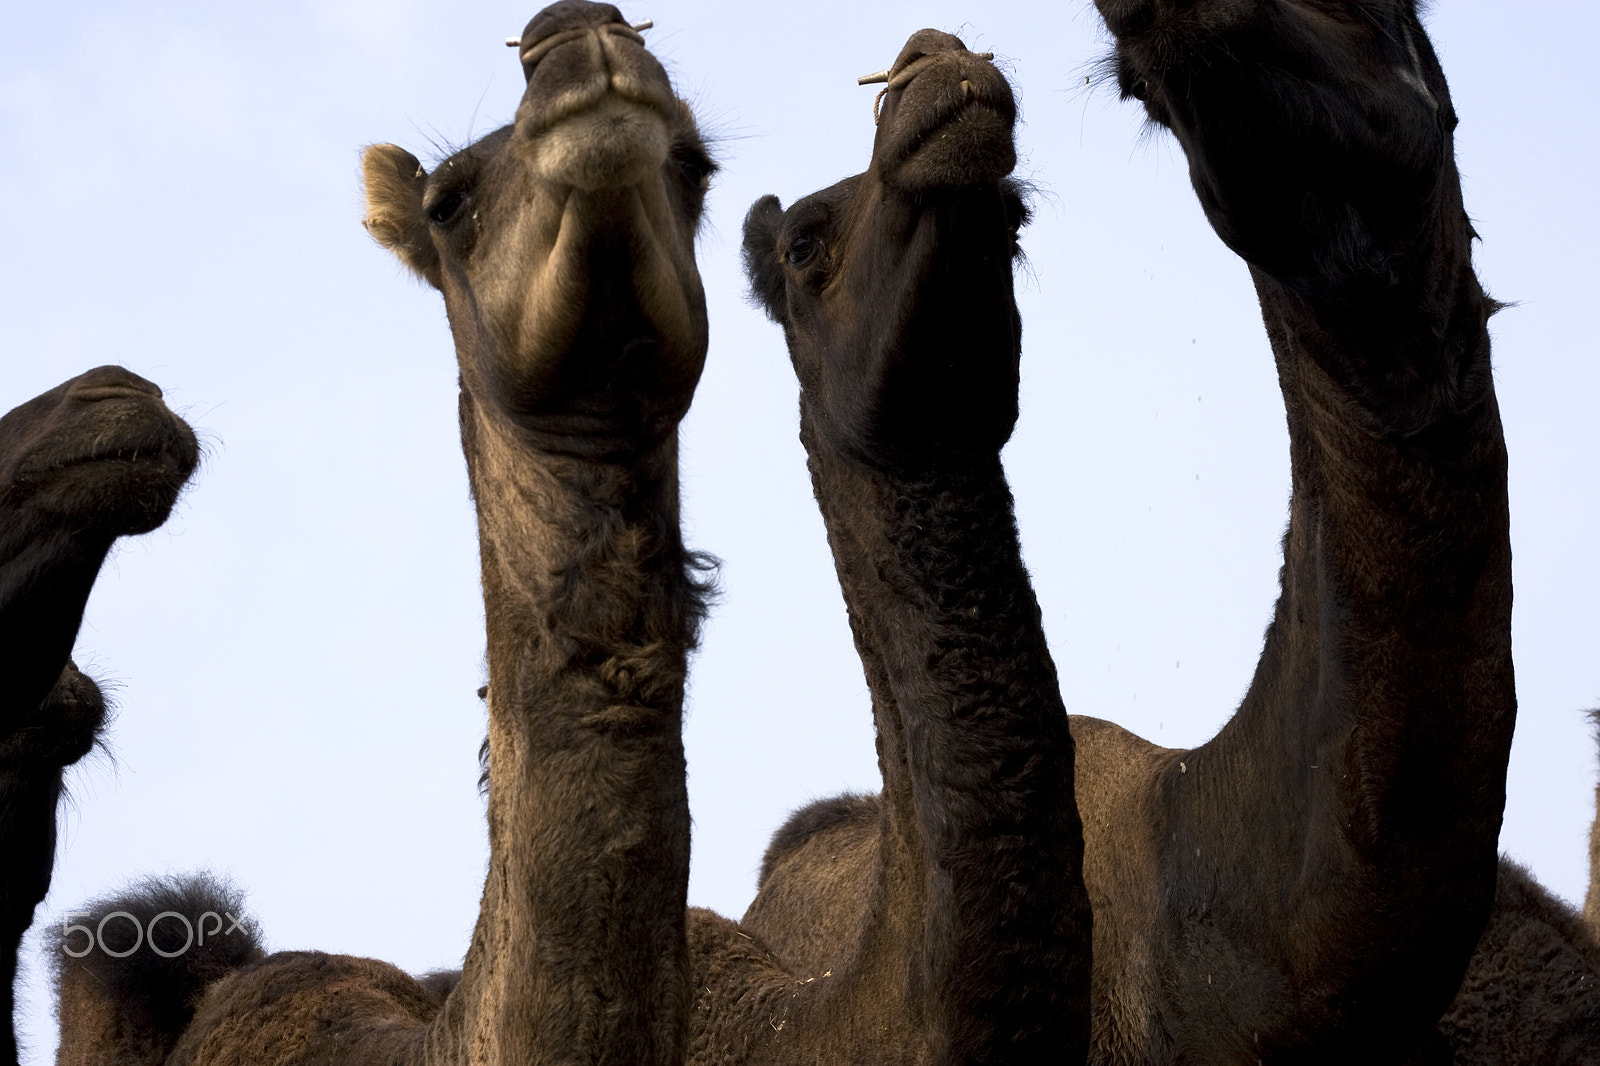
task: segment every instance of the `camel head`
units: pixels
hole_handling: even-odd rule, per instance
[[[958,38],[929,29],[914,33],[886,75],[868,170],[795,202],[786,212],[774,195],[755,203],[744,222],[744,260],[754,295],[785,332],[810,424],[846,452],[873,463],[915,462],[918,454],[997,450],[1008,438],[1016,418],[1020,324],[1011,286],[1018,231],[1029,217],[1020,188],[1009,176],[1016,162],[1013,140],[1016,108],[1009,84],[988,60],[969,52]]]
[[[1212,226],[1231,250],[1335,317],[1361,319],[1387,330],[1405,319],[1414,301],[1396,281],[1430,252],[1435,204],[1451,186],[1456,115],[1442,69],[1419,19],[1416,0],[1327,0],[1314,4],[1267,5],[1243,0],[1220,0],[1187,12],[1156,0],[1096,0],[1116,43],[1109,63],[1123,98],[1139,100],[1152,124],[1171,130],[1186,152],[1193,187]],[[1454,225],[1470,229],[1464,210],[1456,207]],[[1257,58],[1245,64],[1233,58],[1246,49]]]
[[[543,447],[587,453],[645,448],[672,432],[686,410],[703,364],[708,337],[704,297],[692,247],[713,165],[688,106],[675,96],[666,72],[613,5],[561,0],[530,20],[518,43],[526,87],[513,122],[447,158],[429,175],[412,155],[391,144],[368,147],[363,161],[369,233],[444,295],[467,396]]]
[[[106,366],[86,372],[0,416],[0,515],[6,516],[0,536],[0,563],[15,553],[14,538],[34,536],[44,523],[56,523],[77,532],[91,532],[107,539],[150,531],[165,521],[181,489],[198,463],[198,446],[192,430],[165,406],[158,386],[120,367]]]
[[[193,431],[165,406],[158,386],[120,367],[104,366],[82,374],[0,416],[0,676],[7,678],[0,695],[0,762],[26,744],[36,761],[60,767],[85,754],[105,712],[98,687],[67,660],[89,590],[109,547],[118,536],[149,532],[165,520],[198,461],[199,448]],[[29,722],[50,722],[51,728],[7,736]]]

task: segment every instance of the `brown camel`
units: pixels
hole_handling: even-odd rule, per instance
[[[884,789],[882,799],[848,797],[813,807],[785,829],[767,854],[761,893],[739,927],[701,911],[690,919],[698,1002],[694,1053],[696,1062],[1082,1063],[1088,1047],[1090,914],[1082,877],[1082,832],[1073,798],[1073,742],[1020,550],[999,454],[1016,421],[1020,335],[1011,271],[1026,207],[1013,180],[1015,101],[999,71],[947,34],[925,29],[911,37],[889,71],[869,168],[783,210],[773,196],[756,203],[745,222],[744,253],[755,293],[785,329],[801,390],[801,434],[870,689]]]
[[[708,339],[703,294],[692,250],[712,165],[690,114],[639,37],[610,5],[563,0],[532,19],[519,42],[527,87],[514,122],[450,157],[429,176],[403,149],[377,144],[364,155],[369,231],[444,295],[461,369],[461,435],[479,519],[490,672],[489,865],[479,917],[459,983],[446,995],[379,961],[305,952],[271,955],[210,984],[178,955],[165,968],[144,950],[142,967],[95,951],[62,966],[62,1063],[512,1063],[556,1061],[677,1064],[683,1057],[691,990],[684,924],[689,824],[680,728],[685,665],[706,598],[701,560],[683,548],[678,523],[677,429],[699,377]],[[193,1017],[146,1009],[154,981]],[[122,908],[141,915],[174,894],[161,885]]]
[[[0,1012],[0,1066],[17,1064],[12,1000],[19,944],[50,884],[64,769],[89,752],[106,717],[106,705],[98,686],[69,659],[93,583],[116,538],[150,531],[164,522],[198,460],[198,445],[191,429],[165,406],[158,387],[121,367],[104,366],[82,374],[0,416],[0,704]]]
[[[1178,136],[1208,220],[1252,269],[1286,401],[1293,489],[1279,599],[1253,683],[1234,717],[1215,738],[1191,752],[1159,748],[1105,721],[1073,719],[1086,879],[1094,910],[1092,1062],[1396,1062],[1432,1042],[1434,1023],[1450,1003],[1493,904],[1506,763],[1514,718],[1505,455],[1489,367],[1487,320],[1495,307],[1476,281],[1452,149],[1453,116],[1447,85],[1411,1],[1101,0],[1121,89]],[[749,924],[783,954],[817,967],[853,942],[860,900],[887,858],[876,831],[880,800],[803,811],[775,840]],[[868,301],[838,302],[832,317],[793,297],[810,272],[803,240],[781,285],[771,282],[772,258],[751,270],[754,287],[784,326],[804,382],[806,338],[840,339],[885,328]],[[838,231],[826,262],[870,255],[871,230]],[[824,509],[851,509],[865,523],[869,501],[818,487]],[[988,681],[1012,694],[1033,681],[997,665]],[[1025,760],[1032,740],[1022,731],[996,757]],[[997,599],[1027,593],[1021,573],[989,591]],[[899,267],[899,248],[887,245],[877,258],[885,272]],[[842,575],[856,549],[833,538]],[[894,746],[880,718],[880,749]]]

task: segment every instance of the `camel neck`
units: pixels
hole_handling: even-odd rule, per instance
[[[1287,408],[1293,491],[1278,601],[1254,680],[1233,720],[1161,783],[1174,830],[1162,843],[1174,868],[1199,869],[1191,884],[1211,886],[1205,899],[1229,896],[1256,901],[1252,919],[1282,943],[1322,947],[1290,953],[1294,988],[1364,985],[1370,993],[1343,1008],[1354,1032],[1383,1032],[1446,1007],[1492,903],[1505,776],[1516,706],[1510,647],[1511,580],[1505,446],[1488,371],[1487,317],[1491,307],[1462,255],[1459,269],[1437,268],[1436,311],[1392,331],[1338,329],[1286,288],[1257,272],[1256,278]],[[1221,810],[1253,829],[1249,840],[1229,840],[1207,812]],[[1379,388],[1372,377],[1408,365],[1409,381]],[[1386,408],[1366,401],[1380,395],[1400,400]]]
[[[19,533],[15,546],[0,543],[0,683],[0,739],[23,717],[34,712],[55,683],[73,647],[91,589],[114,538],[108,536],[94,538],[62,528],[47,534],[22,535],[28,528],[12,516],[6,523]]]
[[[688,971],[685,928],[689,824],[681,730],[685,666],[703,601],[679,534],[675,438],[631,461],[599,462],[540,454],[464,398],[463,432],[479,519],[489,646],[489,870],[478,924],[460,982],[428,1043],[444,1062],[471,1048],[473,1061],[584,1061],[637,1064],[681,1061],[687,1020]]]
[[[912,886],[922,897],[879,917],[904,931],[886,942],[920,944],[926,1002],[910,1005],[934,1023],[934,1062],[1055,1059],[1087,1041],[1089,912],[1081,878],[1082,833],[1074,798],[1074,748],[1036,602],[1021,558],[1010,493],[997,455],[911,472],[868,467],[823,444],[802,407],[802,433],[855,637],[872,693],[884,790],[884,883]]]
[[[1431,837],[1434,847],[1449,847],[1441,823],[1452,821],[1481,848],[1497,834],[1515,701],[1510,652],[1511,581],[1505,444],[1488,371],[1487,300],[1466,266],[1440,320],[1388,337],[1353,337],[1324,328],[1317,317],[1269,278],[1257,277],[1286,403],[1293,490],[1281,596],[1261,667],[1271,685],[1295,676],[1308,684],[1303,700],[1262,703],[1286,718],[1265,728],[1296,748],[1286,766],[1344,760],[1343,772],[1360,786],[1346,791],[1345,820],[1376,846],[1402,848],[1412,835]],[[1386,363],[1384,349],[1397,349],[1428,370],[1409,389],[1434,414],[1397,432],[1361,400],[1361,390],[1334,379],[1330,367]],[[1465,796],[1451,781],[1481,782]],[[1436,350],[1431,366],[1421,356],[1430,342]]]

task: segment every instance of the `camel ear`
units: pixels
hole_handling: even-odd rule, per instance
[[[411,270],[437,286],[438,255],[431,238],[422,205],[427,174],[413,155],[393,144],[374,144],[363,152],[362,167],[366,201],[366,216],[362,223],[374,239],[391,251]]]
[[[748,212],[743,228],[742,259],[752,295],[773,321],[783,325],[785,277],[778,249],[784,214],[780,201],[774,195],[767,195],[756,202]]]

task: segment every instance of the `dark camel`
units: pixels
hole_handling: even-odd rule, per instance
[[[529,22],[519,48],[528,85],[514,121],[425,173],[412,156],[390,144],[368,148],[364,161],[370,233],[443,294],[461,371],[461,432],[478,513],[489,652],[489,865],[479,919],[458,985],[446,992],[377,961],[307,952],[272,955],[209,985],[176,959],[158,980],[199,1000],[189,1019],[144,1012],[133,968],[96,951],[62,969],[62,1063],[275,1064],[611,1062],[681,1063],[691,994],[684,924],[689,825],[680,724],[686,661],[704,605],[703,563],[683,547],[678,524],[677,429],[699,377],[708,339],[703,294],[692,254],[711,164],[691,116],[635,33],[612,6],[563,0]]]
[[[1495,306],[1476,281],[1451,145],[1455,119],[1444,78],[1411,2],[1101,0],[1121,89],[1180,140],[1208,220],[1253,272],[1285,397],[1294,485],[1279,599],[1254,681],[1234,717],[1216,738],[1192,752],[1158,748],[1105,721],[1073,719],[1086,879],[1094,910],[1092,1062],[1397,1062],[1433,1045],[1433,1025],[1450,1003],[1493,905],[1505,771],[1515,711],[1509,628],[1511,595],[1504,448],[1490,374],[1486,323]],[[815,967],[853,943],[859,902],[888,857],[877,836],[878,802],[861,800],[802,812],[774,842],[750,920],[752,931]],[[875,328],[869,302],[839,303],[831,318],[780,294],[757,268],[754,286],[782,322],[805,379],[799,339]],[[829,259],[871,257],[872,230],[845,230]],[[871,501],[818,488],[824,508],[851,509],[865,523]],[[996,665],[989,682],[1013,694],[1037,683],[1025,672]],[[854,550],[833,535],[847,590]],[[991,591],[996,598],[1026,593],[1020,574]],[[884,270],[898,266],[897,247],[876,252]],[[1021,760],[1032,742],[1020,731],[1009,750]],[[867,416],[846,424],[871,432],[879,423]],[[880,717],[880,749],[895,743]]]
[[[69,659],[94,580],[116,538],[150,531],[164,522],[198,460],[198,447],[191,429],[164,405],[159,387],[120,367],[106,366],[85,373],[0,416],[0,1012],[0,1064],[16,1065],[17,1053],[12,1018],[18,946],[50,884],[54,859],[57,805],[62,793],[64,769],[89,752],[104,721],[107,707],[98,686]]]
[[[804,812],[768,850],[761,893],[740,926],[699,911],[690,918],[698,1003],[695,1062],[1082,1063],[1088,1047],[1090,914],[1081,873],[1082,832],[1073,798],[1073,743],[1024,564],[999,454],[1015,423],[1021,336],[1011,273],[1026,209],[1012,179],[1014,100],[1003,76],[949,35],[925,29],[912,37],[892,66],[868,169],[783,210],[773,196],[756,203],[745,222],[744,251],[755,294],[784,329],[801,389],[801,434],[872,696],[884,796],[831,801]]]

